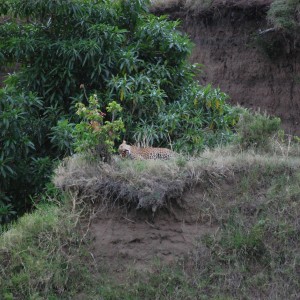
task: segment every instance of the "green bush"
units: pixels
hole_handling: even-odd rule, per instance
[[[148,0],[89,1],[81,0],[4,0],[0,6],[0,15],[7,15],[9,21],[0,25],[0,63],[4,65],[17,64],[18,72],[7,82],[8,86],[16,88],[15,94],[36,95],[40,106],[33,114],[29,113],[24,122],[34,119],[34,126],[21,125],[19,136],[28,137],[18,151],[25,147],[28,160],[20,160],[25,164],[16,170],[7,161],[25,157],[16,152],[4,153],[1,172],[8,178],[13,171],[17,174],[15,182],[26,182],[21,196],[16,200],[17,194],[13,196],[13,206],[17,205],[19,211],[30,207],[29,202],[23,206],[24,198],[40,190],[49,174],[52,159],[61,158],[74,152],[74,126],[83,133],[86,127],[76,113],[76,108],[79,102],[87,108],[90,95],[96,95],[105,115],[101,121],[106,126],[112,121],[108,106],[115,102],[122,110],[119,115],[126,130],[123,138],[132,143],[144,140],[151,144],[165,146],[171,143],[177,151],[197,152],[207,146],[211,146],[229,140],[232,135],[231,129],[236,119],[229,106],[225,104],[226,95],[209,87],[202,88],[193,80],[198,66],[188,64],[187,59],[193,46],[187,36],[177,31],[178,21],[168,21],[166,17],[157,17],[147,12]],[[22,187],[18,185],[12,186],[12,181],[6,179],[7,189],[21,191]],[[117,136],[113,135],[109,141],[111,147]],[[83,141],[82,136],[76,135],[77,142]],[[39,176],[40,180],[36,180],[32,175]]]
[[[28,196],[40,191],[44,185],[51,171],[51,160],[44,148],[50,145],[45,135],[46,129],[48,123],[46,114],[40,115],[43,110],[43,104],[41,100],[32,94],[20,94],[13,89],[5,89],[0,89],[0,188],[0,223],[9,220],[15,213],[23,211],[31,206]]]
[[[240,119],[236,127],[238,138],[240,144],[243,149],[254,148],[264,150],[269,150],[271,138],[280,130],[281,121],[280,118],[267,116],[267,114],[253,113],[245,109],[244,113],[241,114]]]
[[[175,150],[193,153],[201,152],[205,147],[214,147],[214,146],[227,143],[232,137],[232,127],[236,124],[238,117],[233,108],[226,104],[228,97],[225,93],[223,93],[218,89],[214,89],[209,85],[201,89],[197,83],[192,83],[183,93],[178,101],[169,104],[165,112],[159,114],[158,131],[161,130],[167,133],[173,144]]]
[[[43,100],[46,106],[54,105],[65,113],[72,114],[68,117],[74,122],[74,108],[77,101],[85,101],[85,96],[96,93],[101,101],[101,108],[114,101],[122,105],[123,111],[121,116],[127,130],[124,138],[130,142],[134,142],[142,127],[145,134],[148,134],[146,127],[156,128],[154,144],[165,145],[170,141],[166,134],[172,124],[160,124],[165,117],[172,119],[177,105],[187,113],[193,115],[179,134],[169,137],[175,142],[178,138],[183,140],[177,143],[175,149],[190,150],[203,148],[208,140],[212,141],[214,135],[209,134],[209,139],[202,138],[204,131],[215,130],[223,130],[228,133],[232,125],[230,111],[224,104],[226,96],[219,91],[211,88],[202,88],[193,82],[197,67],[186,62],[192,46],[188,37],[177,31],[178,21],[172,22],[163,17],[157,17],[146,12],[148,1],[136,0],[115,1],[111,2],[70,1],[27,1],[25,6],[22,0],[13,0],[2,12],[13,17],[10,23],[0,25],[0,53],[5,62],[19,62],[21,66],[18,76],[18,86],[36,92]],[[51,140],[56,143],[57,149],[67,152],[68,143],[63,143],[56,138],[54,129]],[[67,126],[63,130],[55,132],[59,135],[69,137]],[[30,19],[31,22],[18,22],[14,17]],[[197,129],[190,132],[189,125]],[[197,146],[190,145],[197,139]],[[175,116],[175,121],[179,120],[180,116]],[[83,94],[81,86],[85,87]]]
[[[300,4],[299,0],[274,0],[272,3],[268,12],[268,18],[270,22],[274,24],[274,26],[278,29],[282,29],[288,32],[292,32],[299,29],[300,28],[300,24],[299,19],[297,15],[299,15],[300,8]]]
[[[78,103],[77,108],[78,108],[77,113],[83,120],[76,125],[73,133],[74,137],[74,143],[75,151],[79,153],[84,153],[92,151],[97,151],[101,146],[103,150],[98,153],[104,161],[110,161],[110,157],[113,152],[114,140],[119,139],[119,133],[124,130],[124,125],[121,119],[116,119],[116,117],[122,110],[121,106],[114,101],[113,101],[107,105],[106,110],[111,116],[111,121],[104,121],[105,114],[100,110],[99,103],[96,95],[92,95],[88,100],[89,106],[87,107],[82,103]]]
[[[197,83],[193,82],[183,92],[180,99],[166,105],[166,109],[159,113],[154,121],[154,118],[150,126],[148,122],[141,122],[136,129],[134,137],[137,142],[142,145],[150,145],[163,141],[168,141],[176,151],[181,151],[194,154],[200,152],[206,147],[212,147],[217,145],[224,144],[231,140],[233,136],[232,130],[238,119],[238,115],[233,108],[226,104],[227,95],[218,89],[214,89],[209,85],[205,87],[200,87]]]

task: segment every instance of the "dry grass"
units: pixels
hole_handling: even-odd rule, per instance
[[[130,207],[142,208],[155,210],[159,207],[163,206],[165,201],[174,198],[179,198],[183,191],[185,184],[179,167],[174,160],[164,163],[160,161],[122,161],[117,158],[111,165],[99,162],[87,162],[83,157],[74,157],[68,159],[57,170],[54,182],[57,187],[76,193],[78,197],[89,203],[99,203],[108,208],[123,205]]]
[[[57,170],[54,179],[55,185],[61,189],[75,193],[84,203],[100,203],[104,207],[111,208],[115,205],[152,210],[154,213],[158,208],[167,207],[170,202],[180,201],[185,191],[200,184],[207,186],[213,185],[216,179],[235,176],[233,174],[242,173],[246,174],[257,169],[263,170],[268,169],[275,173],[280,172],[284,169],[295,170],[300,167],[300,161],[298,157],[291,157],[286,155],[268,154],[259,154],[252,151],[239,151],[237,147],[228,147],[205,152],[199,157],[180,157],[169,161],[151,160],[138,161],[124,160],[115,157],[111,165],[95,161],[88,161],[79,156],[68,158]],[[287,150],[282,146],[278,152],[285,154]]]

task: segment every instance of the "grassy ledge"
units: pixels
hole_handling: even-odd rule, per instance
[[[1,277],[1,298],[6,299],[79,299],[162,299],[268,299],[297,298],[299,290],[300,246],[298,217],[300,212],[300,158],[295,149],[289,152],[284,148],[274,153],[258,153],[254,151],[240,151],[236,146],[204,152],[201,157],[189,158],[181,157],[167,162],[155,161],[131,161],[115,158],[111,165],[95,161],[89,162],[79,156],[70,157],[57,169],[54,184],[71,194],[61,205],[40,206],[34,213],[26,215],[0,237]],[[102,214],[120,207],[126,207],[127,214],[149,211],[154,217],[154,225],[160,209],[169,210],[173,204],[190,215],[197,214],[207,217],[196,222],[219,228],[214,233],[205,235],[188,257],[184,258],[174,265],[157,264],[144,270],[124,270],[122,283],[117,278],[121,275],[104,268],[105,259],[91,256],[92,238],[86,244],[86,216],[90,206]]]

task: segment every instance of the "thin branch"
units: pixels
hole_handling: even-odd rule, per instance
[[[263,35],[269,33],[269,32],[273,32],[277,29],[274,27],[272,28],[271,28],[264,30],[259,29],[258,32],[259,35]]]

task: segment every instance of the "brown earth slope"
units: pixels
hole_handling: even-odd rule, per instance
[[[199,9],[187,5],[189,1],[177,1],[173,0],[158,4],[153,7],[153,12],[157,14],[169,14],[171,19],[182,19],[182,30],[188,34],[195,43],[195,47],[190,60],[195,63],[200,63],[204,65],[204,72],[198,78],[202,84],[212,83],[215,87],[219,87],[230,95],[231,103],[238,103],[246,107],[257,108],[280,117],[286,130],[291,133],[300,134],[299,124],[300,120],[299,108],[300,104],[300,54],[294,51],[290,40],[284,38],[280,32],[269,32],[261,35],[258,33],[273,27],[266,21],[266,13],[272,1],[261,0],[251,1],[242,0],[236,1],[228,1],[214,0],[211,9]],[[266,47],[269,52],[267,56]]]
[[[90,268],[98,283],[104,272],[116,284],[115,288],[122,288],[120,297],[103,297],[103,299],[283,299],[299,299],[300,286],[299,281],[300,260],[299,255],[300,173],[299,144],[283,149],[282,155],[266,154],[256,154],[252,151],[240,153],[235,147],[205,151],[200,157],[182,161],[127,161],[114,157],[111,165],[93,162],[87,163],[78,156],[67,159],[56,171],[54,183],[57,187],[71,193],[73,202],[73,211],[81,210],[85,216],[82,220],[84,236],[89,237],[88,248]],[[164,296],[155,289],[155,294],[148,297],[138,293],[137,280],[145,280],[149,274],[157,277],[159,284],[167,279],[160,277],[155,266],[156,262],[175,270],[178,266],[185,275],[185,282],[190,282],[189,291],[195,291],[195,296],[188,297],[186,293],[174,296],[169,288]],[[134,297],[124,296],[130,290],[135,284]],[[176,291],[183,290],[183,285],[176,280]],[[84,293],[75,299],[89,299]],[[146,281],[147,287],[151,288],[151,281]],[[134,278],[131,274],[138,274]]]

